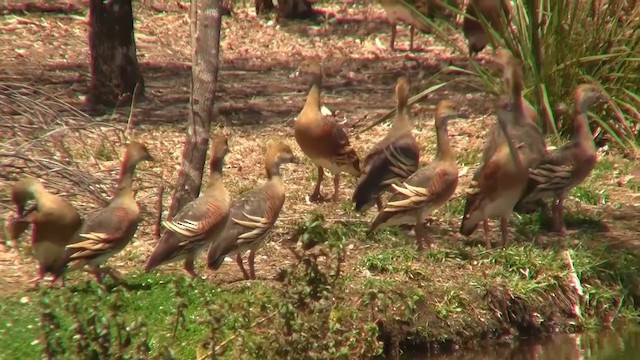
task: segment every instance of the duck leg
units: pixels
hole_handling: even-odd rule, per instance
[[[336,203],[339,199],[339,191],[340,177],[340,173],[338,173],[334,175],[333,183],[334,181],[334,193],[332,197],[332,201]]]
[[[433,244],[430,237],[427,236],[424,222],[418,217],[416,220],[415,232],[417,240],[417,247],[418,245],[417,251],[423,251],[425,242],[428,248],[432,248]]]
[[[390,44],[390,48],[391,50],[395,50],[395,46],[394,45],[396,36],[397,28],[396,30],[396,25],[395,23],[391,23],[391,33]]]
[[[120,283],[124,282],[124,280],[121,274],[116,270],[110,267],[104,267],[102,271],[108,275],[115,281]]]
[[[416,238],[417,246],[417,251],[419,252],[423,251],[424,247],[423,243],[424,231],[424,225],[419,221],[418,220],[414,228]]]
[[[504,216],[500,219],[501,234],[503,247],[507,247],[509,241],[508,236],[508,231],[509,221],[508,217]]]
[[[491,249],[490,231],[489,226],[488,219],[484,219],[483,222],[483,229],[485,246],[487,249]]]
[[[254,265],[255,261],[255,251],[252,249],[249,254],[248,260],[249,268],[250,279],[251,279],[255,280],[256,278]]]
[[[184,261],[184,269],[192,278],[196,278],[197,276],[196,271],[195,273],[194,265],[195,259],[193,254],[188,254]]]
[[[382,210],[383,206],[382,202],[381,197],[379,194],[376,199],[376,204],[378,212],[380,212]]]
[[[566,227],[564,222],[563,209],[563,205],[565,194],[560,194],[557,198],[557,203],[554,198],[554,216],[555,218],[553,222],[553,231],[562,234],[560,235],[565,235],[567,232]]]
[[[250,275],[246,270],[244,267],[241,255],[239,252],[236,256],[236,261],[241,270],[243,274],[244,279],[246,280],[250,279]]]
[[[309,199],[312,202],[318,202],[322,200],[323,198],[320,192],[321,185],[324,175],[324,170],[321,166],[317,166],[318,175],[314,190]]]
[[[93,274],[98,284],[103,285],[102,277],[102,273],[101,269],[97,266],[90,266],[90,270]]]

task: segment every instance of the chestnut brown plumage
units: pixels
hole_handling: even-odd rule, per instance
[[[255,279],[255,271],[254,264],[256,251],[262,244],[266,236],[274,225],[285,202],[285,190],[283,181],[280,174],[281,165],[289,163],[299,163],[299,159],[294,155],[290,147],[281,142],[268,146],[265,157],[265,166],[268,180],[261,186],[240,195],[231,203],[230,218],[222,235],[210,245],[207,256],[208,262],[208,267],[214,270],[218,269],[226,256],[235,254],[237,263],[241,270],[245,279]],[[250,250],[248,261],[249,267],[249,273],[245,270],[241,256],[246,250]]]
[[[323,77],[322,68],[319,62],[313,58],[303,61],[296,73],[303,73],[311,76],[311,86],[305,103],[294,124],[294,136],[303,153],[317,166],[318,175],[314,190],[310,196],[310,201],[315,202],[323,200],[320,189],[324,174],[324,168],[330,169],[334,176],[334,192],[332,200],[337,201],[339,197],[339,191],[340,173],[345,172],[358,177],[360,173],[360,161],[358,155],[352,147],[347,136],[342,127],[335,122],[324,117],[320,110],[321,106],[321,89]]]
[[[433,245],[425,231],[424,224],[425,218],[449,199],[456,189],[458,180],[458,168],[455,161],[455,157],[449,143],[447,125],[449,120],[458,116],[455,103],[448,101],[442,101],[437,105],[435,125],[437,136],[437,151],[435,159],[426,166],[420,169],[410,176],[406,181],[399,185],[391,185],[396,191],[372,223],[369,232],[381,226],[395,224],[415,224],[415,228],[418,250],[422,250],[425,240],[428,246]]]
[[[221,235],[229,217],[229,205],[230,199],[229,194],[223,183],[222,172],[225,157],[229,151],[228,142],[225,136],[218,135],[211,138],[211,159],[209,164],[210,172],[208,183],[206,188],[199,197],[188,203],[170,220],[162,223],[168,230],[160,239],[148,259],[145,268],[147,272],[159,266],[184,259],[184,269],[192,278],[197,276],[194,267],[195,260],[202,250]]]
[[[387,135],[375,145],[363,161],[363,172],[358,181],[352,199],[355,204],[355,210],[362,212],[367,210],[376,202],[378,206],[378,210],[382,209],[380,197],[383,192],[390,189],[391,184],[399,185],[407,178],[417,170],[419,159],[419,148],[412,132],[412,123],[409,117],[407,101],[409,97],[410,81],[406,76],[400,76],[397,81],[395,89],[397,100],[397,112],[392,126]]]
[[[496,101],[497,116],[500,128],[504,133],[504,140],[488,137],[487,142],[492,148],[491,154],[483,159],[483,163],[474,174],[467,193],[463,218],[460,230],[461,235],[469,236],[474,232],[480,222],[484,224],[484,235],[486,248],[491,248],[489,233],[488,219],[494,217],[500,217],[501,221],[502,242],[506,246],[508,242],[508,219],[516,202],[521,195],[527,182],[528,168],[524,166],[525,161],[518,150],[517,145],[511,130],[518,121],[514,115],[513,104],[509,98],[503,96]]]
[[[73,239],[82,222],[80,216],[75,208],[61,197],[48,192],[39,180],[32,178],[25,178],[12,185],[11,197],[16,209],[17,216],[14,220],[14,226],[19,226],[18,233],[13,235],[19,235],[20,230],[26,230],[25,226],[32,223],[32,249],[35,258],[38,262],[39,268],[37,281],[41,281],[47,273],[53,273],[55,278],[56,265],[64,256],[65,248]],[[35,201],[34,205],[29,205],[29,201]]]
[[[538,124],[539,118],[537,113],[525,100],[522,95],[523,83],[522,62],[517,58],[508,50],[502,48],[495,51],[495,61],[502,66],[503,70],[502,78],[509,98],[512,103],[513,117],[518,121],[511,126],[516,143],[519,139],[527,141],[531,158],[528,165],[532,166],[539,162],[546,150],[546,142],[543,134]],[[483,154],[483,158],[489,157],[494,151],[494,145],[505,141],[503,130],[500,127],[500,123],[496,122],[489,130],[489,137],[491,140],[487,142]]]
[[[508,219],[517,201],[524,191],[528,171],[537,165],[544,155],[546,148],[544,138],[537,124],[537,114],[526,103],[522,97],[522,70],[520,61],[505,50],[498,53],[497,59],[504,67],[504,78],[509,95],[501,96],[497,102],[498,122],[490,129],[483,153],[483,163],[474,175],[467,194],[464,215],[460,231],[465,236],[472,235],[481,220],[485,231],[485,245],[490,247],[488,218],[500,216],[501,220],[502,241],[505,246],[508,242]],[[511,141],[504,135],[510,131]]]
[[[140,210],[133,193],[132,184],[136,166],[143,161],[154,161],[146,146],[138,142],[130,142],[125,147],[124,155],[122,160],[117,192],[106,208],[100,210],[88,217],[75,236],[75,242],[66,246],[64,259],[58,267],[60,275],[66,266],[71,263],[71,270],[75,270],[88,265],[96,277],[98,282],[102,281],[101,274],[106,273],[116,280],[121,281],[120,277],[114,269],[103,265],[109,258],[124,249],[133,237],[137,229],[140,219]]]
[[[522,203],[533,202],[537,200],[552,197],[552,230],[564,234],[566,230],[563,218],[563,203],[568,192],[587,178],[595,166],[597,159],[596,147],[588,123],[587,110],[589,106],[597,101],[606,101],[607,97],[597,86],[590,84],[582,84],[575,87],[574,94],[573,138],[569,143],[553,151],[547,153],[538,165],[530,171],[529,182],[520,202]]]
[[[469,56],[473,56],[483,50],[490,41],[490,34],[487,33],[480,20],[483,17],[492,28],[499,33],[504,33],[503,21],[502,19],[503,15],[508,22],[510,18],[510,3],[506,0],[469,0],[463,22],[463,33],[468,43]]]

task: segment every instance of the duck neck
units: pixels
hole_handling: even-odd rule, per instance
[[[511,83],[511,99],[513,106],[514,112],[513,123],[518,125],[522,123],[524,118],[524,111],[522,93],[523,86],[522,77],[522,73],[521,69],[517,64],[513,64],[510,71]]]
[[[266,164],[266,171],[267,177],[269,181],[281,181],[280,164],[276,161],[270,161],[270,162]]]
[[[32,186],[28,189],[28,191],[37,205],[38,211],[42,211],[43,208],[46,207],[47,199],[47,195],[50,195],[49,194],[41,184],[36,184],[38,185]]]
[[[120,174],[118,182],[118,190],[117,197],[121,197],[129,195],[133,196],[132,188],[132,184],[134,173],[136,168],[137,162],[131,161],[126,157],[121,166]]]
[[[436,159],[442,161],[447,161],[453,159],[453,156],[448,135],[448,126],[446,121],[437,127],[437,132],[436,136],[437,140],[437,148]]]
[[[222,178],[223,177],[222,173],[223,163],[224,163],[223,158],[217,157],[211,161],[210,167],[209,182],[208,180],[207,190],[216,188],[223,185]]]
[[[574,111],[573,130],[574,138],[583,143],[587,144],[591,144],[595,147],[592,134],[589,127],[588,122],[587,109],[589,104],[588,104],[582,99],[577,99],[574,106]]]
[[[321,91],[320,91],[322,84],[322,75],[318,74],[313,74],[311,85],[305,104],[305,108],[311,108],[320,109],[321,103]]]
[[[399,132],[410,131],[412,125],[409,119],[407,100],[403,97],[398,99],[396,109],[396,116],[392,126],[391,131],[395,133]]]

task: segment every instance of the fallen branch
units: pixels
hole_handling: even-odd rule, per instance
[[[65,2],[55,3],[52,4],[47,2],[29,2],[15,3],[11,2],[7,3],[0,4],[0,13],[4,14],[27,13],[47,13],[70,14],[74,13],[79,14],[86,11],[86,7],[82,8],[76,3]]]

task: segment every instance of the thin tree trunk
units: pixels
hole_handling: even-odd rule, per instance
[[[316,17],[318,15],[313,9],[311,3],[307,0],[278,0],[278,18],[287,19],[307,19]]]
[[[262,15],[271,12],[275,9],[275,7],[272,0],[255,0],[255,10],[257,15]]]
[[[182,156],[182,163],[178,175],[176,187],[169,210],[168,218],[172,218],[184,205],[198,196],[200,192],[210,135],[211,123],[214,119],[214,95],[216,91],[219,59],[220,29],[221,25],[220,0],[191,0],[190,16],[191,20],[192,55],[192,74],[190,104],[186,141]]]
[[[90,22],[89,37],[89,44],[91,55],[91,78],[87,103],[92,107],[96,105],[115,106],[122,95],[128,94],[132,96],[134,92],[138,95],[144,95],[144,81],[137,62],[133,23],[132,4],[131,0],[113,0],[109,1],[97,0],[90,0],[89,18]]]

